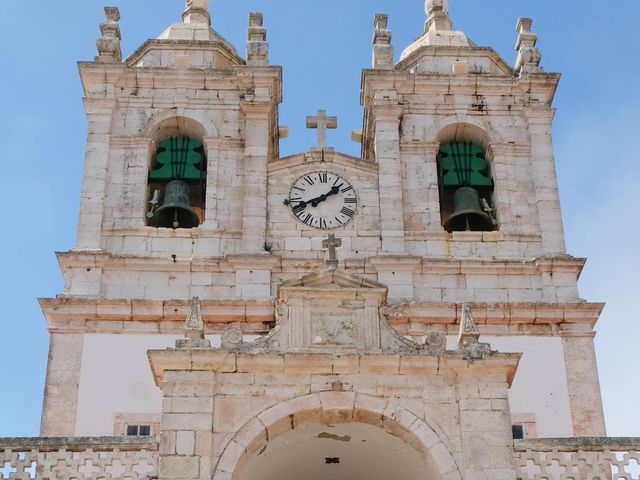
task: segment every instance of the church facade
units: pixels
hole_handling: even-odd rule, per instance
[[[327,145],[327,129],[336,127],[336,119],[321,111],[306,122],[319,133],[316,148],[282,159],[278,141],[288,133],[279,123],[278,107],[282,100],[282,68],[270,64],[266,29],[261,13],[249,14],[246,59],[213,29],[207,0],[187,0],[182,20],[122,60],[118,9],[107,7],[95,61],[79,63],[89,128],[76,247],[57,256],[66,282],[62,295],[41,301],[51,338],[40,439],[30,451],[42,479],[57,472],[65,478],[138,478],[238,480],[289,478],[474,480],[631,478],[609,476],[616,459],[620,475],[637,456],[631,451],[623,462],[612,451],[634,450],[621,439],[607,439],[594,348],[594,327],[604,305],[581,300],[576,284],[585,262],[566,253],[552,146],[553,101],[560,75],[543,71],[530,18],[517,22],[516,66],[509,65],[491,48],[479,47],[453,27],[446,0],[427,0],[425,32],[396,61],[387,15],[376,15],[371,67],[362,74],[363,129],[352,134],[362,146],[359,158],[343,154]],[[63,451],[79,452],[66,462],[50,453],[58,443]],[[29,462],[15,457],[16,473],[27,471]]]

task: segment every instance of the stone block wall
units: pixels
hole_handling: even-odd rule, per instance
[[[519,355],[499,355],[471,364],[460,357],[420,357],[389,355],[273,354],[233,354],[222,351],[205,351],[166,350],[149,352],[156,380],[164,394],[162,424],[160,475],[164,478],[202,478],[227,479],[272,438],[306,423],[324,424],[358,422],[375,425],[401,438],[412,439],[414,448],[424,450],[431,468],[440,475],[432,478],[514,479],[510,413],[506,394]]]

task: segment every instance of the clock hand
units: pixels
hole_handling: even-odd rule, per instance
[[[339,193],[341,188],[343,184],[340,184],[342,185],[332,187],[332,189],[327,193],[306,202],[307,204],[311,204],[313,207],[317,207],[319,203],[326,201],[328,198]]]
[[[303,210],[309,205],[316,207],[321,203],[325,201],[330,197],[339,193],[341,188],[344,184],[339,185],[335,186],[327,193],[306,201],[300,200],[294,208],[294,210],[298,211]],[[295,202],[290,201],[291,205]]]

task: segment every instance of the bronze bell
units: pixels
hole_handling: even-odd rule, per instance
[[[492,231],[494,228],[494,223],[492,217],[483,210],[479,194],[477,190],[471,187],[460,187],[454,194],[453,202],[454,206],[454,211],[444,223],[444,227],[448,232],[461,231]]]
[[[184,182],[180,180],[173,180],[166,185],[163,205],[157,210],[154,216],[155,225],[158,227],[173,228],[173,229],[182,228],[187,229],[199,226],[200,222],[199,218],[195,211],[190,207],[189,190],[189,186]]]

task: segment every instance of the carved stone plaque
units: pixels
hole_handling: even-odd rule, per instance
[[[316,346],[330,345],[337,346],[356,346],[358,342],[358,335],[355,317],[350,315],[334,316],[336,315],[314,315],[312,319],[312,327],[311,331],[312,337],[312,344]]]

